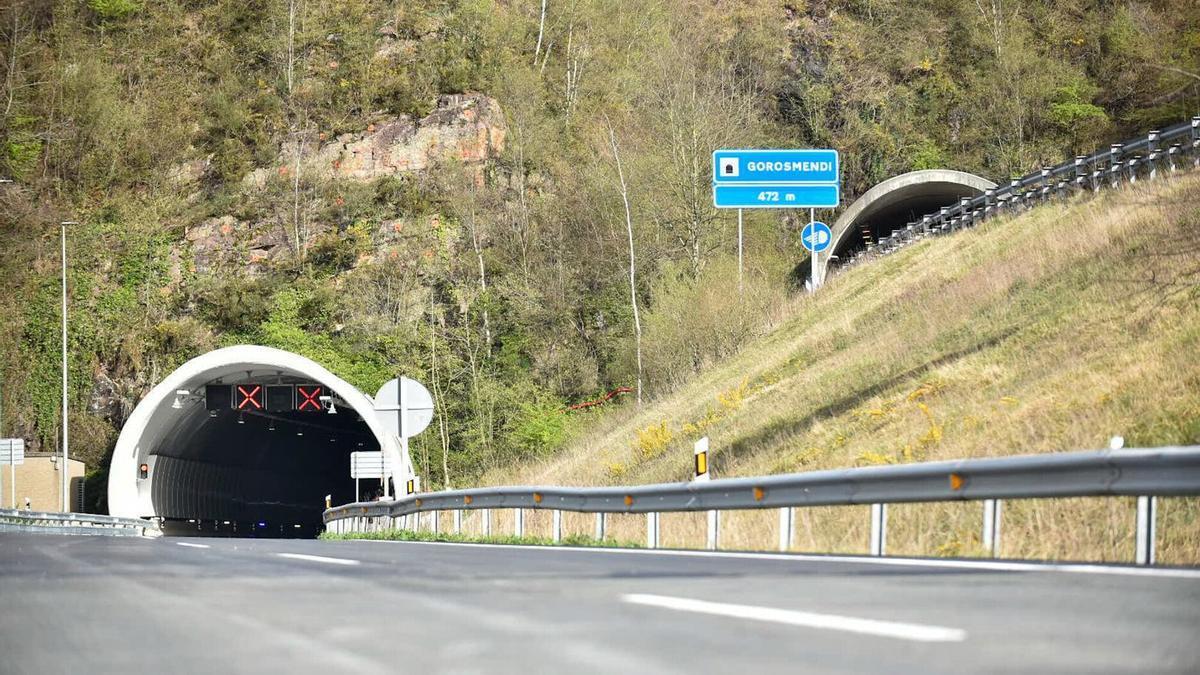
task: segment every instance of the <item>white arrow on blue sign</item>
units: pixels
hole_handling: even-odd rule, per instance
[[[825,250],[830,246],[832,239],[831,230],[825,223],[819,222],[812,222],[805,226],[802,232],[801,238],[803,245],[807,250],[819,253]]]

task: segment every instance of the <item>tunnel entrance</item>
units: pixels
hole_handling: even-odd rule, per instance
[[[355,485],[348,472],[351,452],[380,450],[370,430],[351,409],[338,410],[336,399],[320,401],[323,386],[280,376],[273,378],[244,378],[238,384],[206,383],[204,406],[192,404],[149,455],[149,464],[156,475],[151,494],[154,509],[173,531],[247,535],[308,536],[319,530],[325,495],[330,495],[334,505],[356,501]],[[265,392],[286,393],[289,405],[272,409]],[[250,398],[220,392],[254,392]],[[235,407],[241,397],[242,409]]]
[[[109,482],[110,511],[115,515],[159,518],[166,534],[219,536],[312,537],[321,531],[326,494],[334,505],[356,501],[356,483],[350,474],[350,453],[358,451],[399,452],[393,437],[380,429],[371,399],[310,360],[291,353],[260,347],[244,346],[224,349],[193,359],[153,389],[131,415],[115,447]],[[374,498],[382,484],[378,479],[361,481],[362,499]],[[394,455],[392,466],[405,466],[407,459]]]
[[[910,172],[886,180],[872,187],[843,211],[832,228],[832,255],[821,261],[822,267],[828,267],[830,260],[845,261],[872,244],[926,215],[937,212],[941,207],[956,205],[962,197],[977,197],[997,185],[975,174],[945,169],[935,169]]]

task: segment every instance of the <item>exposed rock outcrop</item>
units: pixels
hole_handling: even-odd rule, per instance
[[[439,161],[456,161],[469,165],[479,165],[499,155],[504,146],[507,130],[502,111],[495,100],[481,93],[439,96],[435,111],[417,121],[406,115],[391,117],[368,126],[364,132],[343,134],[331,142],[323,143],[316,139],[287,142],[282,147],[279,167],[259,169],[247,175],[246,182],[263,187],[273,174],[291,171],[299,144],[303,170],[334,178],[368,181],[381,177],[425,170]],[[320,143],[314,151],[312,141]]]

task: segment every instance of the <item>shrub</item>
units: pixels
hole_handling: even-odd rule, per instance
[[[137,0],[87,0],[88,7],[102,20],[109,21],[122,19],[142,9],[142,3]]]

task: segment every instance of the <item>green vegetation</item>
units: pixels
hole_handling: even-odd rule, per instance
[[[594,413],[562,414],[566,405],[637,383],[640,359],[645,401],[665,401],[794,314],[799,222],[793,214],[751,213],[747,219],[747,267],[743,295],[734,296],[734,219],[710,207],[708,158],[712,148],[737,145],[834,146],[843,152],[847,196],[908,169],[947,166],[1001,178],[1195,113],[1200,95],[1200,21],[1191,1],[1047,3],[952,0],[882,0],[811,3],[593,0],[549,1],[544,23],[539,0],[271,0],[267,1],[13,0],[0,6],[0,175],[18,182],[0,189],[0,375],[3,379],[3,428],[43,448],[58,443],[57,222],[81,221],[70,233],[72,449],[101,472],[124,416],[146,390],[184,360],[221,345],[255,341],[307,354],[366,391],[400,373],[425,381],[437,395],[438,422],[412,445],[416,461],[430,488],[471,485],[498,466],[536,464],[616,420],[633,416],[631,395]],[[435,113],[439,95],[484,92],[503,109],[504,147],[482,161],[444,157],[426,170],[360,181],[288,161],[389,121]],[[639,453],[652,462],[697,430],[736,414],[731,406],[640,420],[639,428],[662,424]],[[637,359],[618,152],[626,182],[643,338]],[[805,344],[791,368],[854,344],[855,329],[848,325]],[[922,350],[963,349],[987,337],[963,328],[922,344]],[[866,352],[845,367],[846,378],[882,366]],[[637,461],[613,458],[610,475],[641,476]],[[771,381],[750,376],[745,395],[751,398]],[[866,327],[881,334],[906,330],[881,320]],[[1036,430],[1057,424],[1055,414],[1030,422]],[[905,460],[889,448],[860,450]],[[822,383],[836,401],[839,380]]]
[[[376,532],[337,533],[323,532],[318,536],[322,540],[376,540],[422,542],[467,543],[513,545],[588,547],[625,548],[641,548],[641,544],[608,538],[602,540],[586,535],[566,535],[558,543],[548,537],[501,535],[488,536],[417,530],[390,529]]]

